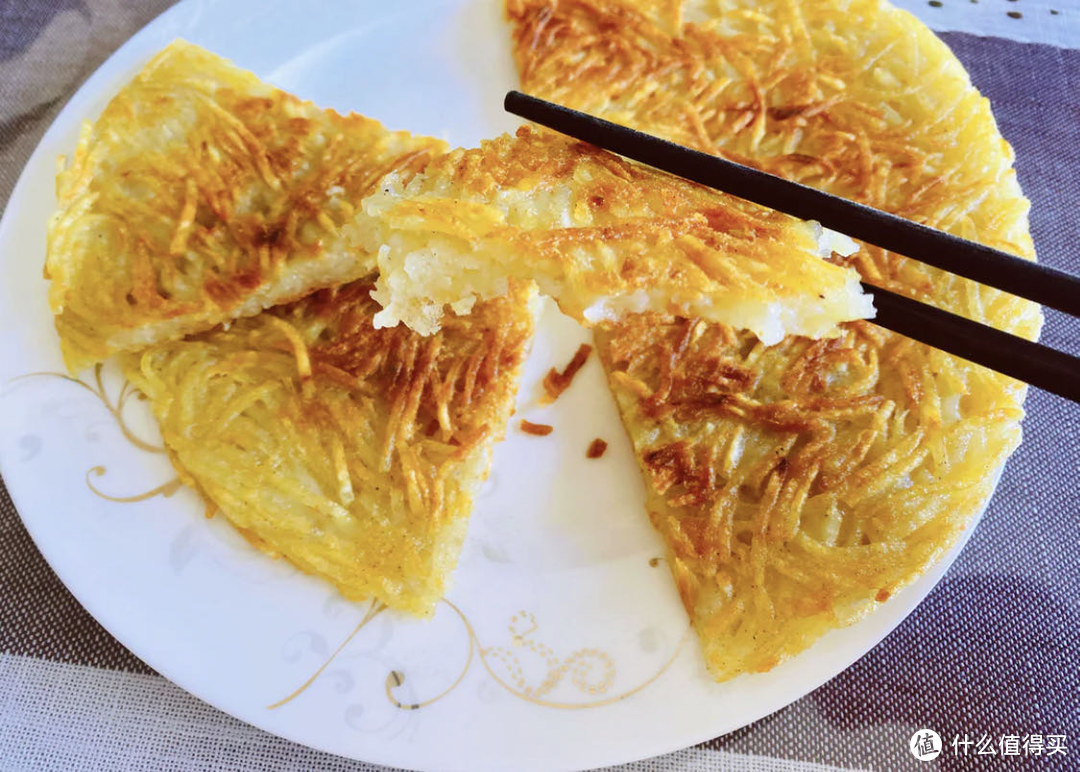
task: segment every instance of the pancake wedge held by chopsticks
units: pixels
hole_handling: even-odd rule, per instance
[[[850,240],[796,219],[627,160],[556,133],[527,126],[470,150],[457,150],[439,158],[409,181],[391,175],[365,203],[356,221],[357,238],[369,252],[377,252],[380,273],[375,296],[384,307],[375,323],[391,325],[401,321],[424,333],[437,330],[446,306],[463,314],[476,299],[501,295],[509,277],[537,281],[540,291],[555,298],[564,312],[588,325],[647,310],[698,315],[750,330],[770,344],[790,333],[821,337],[835,333],[837,323],[873,315],[870,297],[862,293],[856,272],[824,261],[834,246],[856,248]]]
[[[836,339],[817,341],[791,336],[768,348],[732,327],[668,315],[642,314],[608,326],[597,333],[597,348],[647,484],[649,515],[669,546],[669,563],[713,677],[719,680],[770,668],[882,604],[946,554],[987,501],[1003,463],[1019,443],[1024,387],[1019,382],[861,321],[846,323]],[[712,3],[617,0],[509,0],[516,61],[525,91],[1033,259],[1025,200],[1012,167],[1012,154],[988,107],[948,48],[912,16],[878,0],[716,0]],[[875,284],[1029,338],[1037,335],[1042,318],[1037,305],[864,244],[844,262]]]
[[[315,289],[357,279],[372,270],[375,261],[344,239],[340,229],[364,197],[386,173],[396,170],[406,178],[445,146],[438,141],[385,130],[378,122],[356,115],[342,116],[291,96],[195,45],[177,40],[154,57],[83,132],[73,157],[62,167],[57,180],[58,210],[50,222],[45,274],[51,281],[49,295],[68,368],[74,371],[118,353],[201,330],[302,296]]]
[[[533,330],[532,290],[513,285],[506,297],[478,304],[471,315],[448,319],[440,333],[424,337],[402,326],[377,331],[371,321],[379,306],[369,297],[371,282],[359,281],[338,289],[322,290],[302,300],[182,341],[163,343],[121,358],[126,375],[149,398],[171,458],[179,473],[257,547],[331,583],[351,600],[372,598],[412,614],[430,615],[456,564],[476,490],[487,474],[493,446],[504,434]]]

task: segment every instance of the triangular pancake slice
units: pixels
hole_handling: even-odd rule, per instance
[[[834,249],[856,248],[850,240],[809,223],[719,193],[546,130],[526,126],[474,149],[454,151],[436,160],[409,181],[391,175],[363,205],[355,236],[368,251],[377,252],[380,275],[375,296],[385,308],[375,322],[390,325],[402,321],[425,334],[438,328],[445,306],[464,314],[475,299],[501,295],[508,277],[537,281],[540,291],[555,298],[564,312],[588,325],[646,310],[697,315],[750,330],[771,344],[790,332],[818,338],[835,333],[837,323],[873,315],[870,298],[862,293],[856,272],[823,261]]]
[[[645,313],[596,332],[597,348],[647,484],[649,515],[669,547],[668,561],[699,637],[709,670],[717,680],[768,669],[886,602],[947,553],[992,494],[1000,467],[1019,442],[1024,387],[1001,375],[862,321],[848,324],[830,341],[789,337],[768,348],[744,333],[700,320]],[[649,0],[509,0],[516,57],[525,91],[784,176],[1033,259],[1025,200],[992,113],[948,48],[912,16],[878,0],[717,0],[709,5]],[[1037,336],[1042,316],[1035,304],[864,244],[847,260],[869,281],[1027,337]]]
[[[532,291],[513,285],[507,297],[478,304],[471,315],[448,319],[440,333],[424,337],[402,326],[377,331],[371,321],[379,306],[370,298],[371,282],[359,281],[335,290],[322,290],[307,298],[184,340],[160,344],[122,358],[126,376],[149,398],[171,457],[183,480],[194,487],[256,546],[332,583],[348,599],[374,598],[393,608],[422,615],[431,613],[457,561],[476,489],[487,474],[493,444],[503,436],[533,331]]]
[[[360,278],[373,269],[373,261],[344,239],[339,228],[351,217],[363,196],[388,172],[398,170],[404,178],[446,147],[439,141],[386,130],[377,122],[357,115],[342,116],[291,96],[195,45],[178,40],[163,50],[110,102],[96,122],[85,125],[77,149],[57,178],[58,210],[50,222],[46,276],[52,280],[49,297],[67,364],[74,372],[111,354],[196,332],[301,296],[316,289]]]

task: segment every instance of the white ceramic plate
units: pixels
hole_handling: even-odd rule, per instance
[[[514,431],[496,451],[493,474],[476,506],[453,590],[430,623],[383,613],[365,621],[366,606],[343,602],[328,586],[255,552],[220,519],[206,520],[196,496],[176,484],[143,402],[125,399],[122,381],[107,368],[100,383],[89,373],[80,383],[52,374],[63,370],[41,275],[56,156],[73,149],[81,120],[92,118],[149,57],[177,36],[196,42],[321,105],[362,112],[387,124],[469,145],[517,125],[501,109],[502,95],[516,84],[500,0],[397,4],[350,0],[305,4],[286,0],[216,3],[185,0],[140,32],[91,77],[47,132],[14,191],[0,228],[0,468],[23,520],[47,560],[76,597],[108,630],[148,664],[201,699],[270,732],[344,756],[406,767],[581,767],[622,762],[670,751],[739,728],[790,703],[841,671],[891,631],[940,578],[952,556],[861,624],[831,634],[802,655],[770,672],[717,685],[709,679],[665,565],[662,545],[646,520],[637,470],[595,358],[555,406],[538,407],[539,380],[549,367],[564,364],[587,334],[550,307],[545,313],[518,403],[519,416],[557,427],[547,439]],[[595,436],[607,439],[611,448],[601,460],[585,461],[584,450]]]

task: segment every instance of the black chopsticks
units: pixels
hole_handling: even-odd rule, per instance
[[[849,200],[705,153],[513,90],[506,95],[505,108],[509,112],[613,152],[676,175],[805,220],[815,220],[827,228],[933,266],[1080,317],[1080,276],[1073,276]]]
[[[877,314],[871,322],[949,353],[1080,403],[1080,358],[999,330],[987,325],[863,282],[863,290],[873,295]]]
[[[1080,278],[815,189],[516,91],[507,92],[504,104],[506,111],[642,163],[796,217],[819,222],[826,227],[865,242],[1062,311],[1080,317]],[[1080,359],[863,282],[864,290],[873,295],[877,309],[876,324],[1064,397],[1080,403]]]

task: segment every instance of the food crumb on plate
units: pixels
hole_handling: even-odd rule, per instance
[[[520,425],[521,430],[525,433],[537,436],[548,436],[553,430],[553,426],[545,424],[534,423],[522,418]]]
[[[570,385],[575,375],[587,361],[592,351],[592,346],[588,344],[581,344],[568,364],[561,372],[552,367],[545,377],[542,384],[545,392],[542,402],[547,403],[554,402]]]

